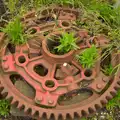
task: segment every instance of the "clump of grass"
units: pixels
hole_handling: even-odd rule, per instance
[[[106,106],[107,110],[112,110],[117,106],[119,106],[120,108],[120,89],[117,93],[117,94],[113,99],[109,100],[109,101]]]
[[[94,12],[90,11],[86,11],[88,12],[84,12],[81,19],[77,21],[77,25],[80,27],[88,30],[90,35],[92,36],[100,34],[104,34],[103,33],[107,35],[109,31],[110,27],[106,25],[106,24],[101,21],[103,20],[98,19],[98,14],[97,16]]]
[[[10,107],[10,105],[8,101],[6,100],[0,100],[0,115],[5,117],[9,115]]]
[[[98,1],[96,2],[92,2],[92,3],[89,8],[89,9],[93,11],[99,15],[99,19],[101,19],[112,27],[114,27],[120,25],[120,20],[119,22],[120,18],[120,15],[119,17],[120,13],[120,8],[118,7],[119,8],[115,8],[111,5],[105,2],[102,2]]]
[[[119,52],[120,48],[120,29],[119,28],[117,29],[111,29],[108,34],[108,36],[110,40],[110,46],[113,48],[117,49]]]
[[[80,61],[80,63],[83,67],[84,68],[92,68],[95,64],[99,55],[98,52],[98,51],[95,45],[92,45],[91,48],[88,48],[84,50],[81,54],[77,55],[76,54],[76,59],[77,59],[79,63]]]
[[[14,13],[16,10],[16,5],[18,4],[19,0],[8,0],[7,4],[8,10],[9,8],[10,13]]]
[[[88,120],[85,118],[81,118],[81,120]]]
[[[25,43],[26,41],[26,35],[24,34],[24,30],[22,24],[20,20],[21,19],[17,17],[12,21],[11,21],[7,24],[5,28],[1,28],[1,31],[7,34],[8,38],[9,38],[11,43],[16,45]]]
[[[120,29],[113,29],[108,33],[110,40],[114,41],[115,40],[120,41]]]
[[[79,49],[79,48],[76,44],[77,37],[76,39],[74,33],[63,33],[59,40],[60,45],[56,47],[55,46],[55,51],[56,49],[58,53],[63,53],[64,54],[70,52],[68,51]]]
[[[110,65],[104,66],[104,69],[101,70],[105,73],[104,74],[109,76],[113,74],[114,70],[114,66],[113,68],[112,64],[108,64]]]

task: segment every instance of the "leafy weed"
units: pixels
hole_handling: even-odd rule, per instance
[[[0,100],[0,114],[1,116],[5,116],[5,117],[9,115],[10,104],[9,103],[7,100]]]
[[[76,45],[76,43],[77,37],[76,39],[73,33],[63,33],[62,37],[60,37],[60,41],[59,39],[60,45],[54,48],[58,50],[56,51],[62,53],[67,53],[71,50],[75,50],[80,48]]]
[[[83,67],[84,68],[92,68],[94,65],[98,57],[98,51],[95,45],[91,45],[93,46],[90,48],[85,49],[81,54],[77,55],[76,54],[76,59],[77,59],[79,63],[80,61],[80,63]]]
[[[23,27],[21,22],[19,18],[17,17],[12,21],[11,21],[7,24],[5,28],[1,28],[1,31],[7,34],[9,39],[10,39],[10,42],[16,45],[18,44],[22,44],[26,42],[26,37],[25,36]]]

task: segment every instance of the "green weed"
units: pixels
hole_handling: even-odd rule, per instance
[[[80,48],[76,45],[76,43],[77,37],[76,39],[73,33],[63,33],[62,37],[60,37],[60,41],[59,39],[60,45],[55,48],[56,49],[58,53],[64,53],[62,54],[67,53],[71,50],[75,50]]]
[[[95,45],[91,45],[93,46],[90,48],[85,49],[81,54],[77,55],[76,54],[76,58],[84,68],[92,68],[96,62],[97,59],[99,54],[98,55],[98,51]]]
[[[26,42],[26,37],[25,36],[23,27],[21,22],[19,18],[17,17],[12,21],[11,21],[7,24],[5,28],[1,28],[1,31],[7,34],[9,39],[10,39],[10,42],[16,45],[18,44],[22,44]]]
[[[81,120],[88,120],[85,118],[81,118]]]
[[[9,8],[10,13],[14,13],[16,10],[16,5],[18,4],[19,0],[8,0],[7,4],[8,10]]]
[[[108,34],[108,35],[110,39],[110,40],[115,41],[113,40],[117,41],[120,41],[120,29],[112,29]]]
[[[104,69],[101,70],[105,73],[103,74],[105,74],[109,76],[113,74],[114,70],[114,66],[113,68],[112,64],[108,64],[110,65],[104,66]]]
[[[6,100],[0,100],[0,114],[1,116],[5,116],[5,117],[9,115],[10,105],[8,101]]]
[[[120,108],[120,89],[117,93],[117,94],[113,99],[109,100],[109,101],[106,106],[107,110],[112,110],[117,106],[119,106]]]

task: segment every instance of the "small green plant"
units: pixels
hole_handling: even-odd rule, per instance
[[[120,29],[113,29],[108,33],[110,40],[115,41],[113,40],[120,41]]]
[[[113,110],[116,106],[120,107],[120,89],[117,93],[117,94],[113,99],[109,100],[109,101],[106,106],[107,110]]]
[[[103,74],[105,74],[109,76],[113,74],[114,70],[113,66],[111,65],[113,64],[110,64],[106,66],[105,65],[104,69],[101,70],[105,73]]]
[[[92,45],[91,48],[88,48],[84,50],[81,54],[77,55],[76,54],[76,58],[84,68],[92,68],[94,65],[99,55],[98,56],[98,51],[95,45]]]
[[[60,44],[59,46],[55,47],[55,49],[56,49],[58,53],[64,53],[62,54],[67,53],[71,50],[75,50],[80,48],[76,45],[76,42],[77,38],[75,38],[74,33],[63,33],[59,40]]]
[[[26,35],[24,34],[24,30],[21,22],[19,18],[17,17],[12,21],[11,21],[7,24],[5,28],[1,28],[1,31],[7,34],[9,39],[10,39],[10,42],[16,45],[17,44],[22,44],[26,42]]]
[[[81,118],[81,120],[88,120],[85,118]]]
[[[8,101],[6,100],[0,100],[0,114],[1,116],[5,116],[5,117],[9,115],[10,105]]]
[[[10,13],[14,13],[16,9],[16,5],[18,4],[19,0],[8,0],[7,4],[8,10],[9,8]]]

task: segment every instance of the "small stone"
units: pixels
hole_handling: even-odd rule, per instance
[[[64,63],[63,66],[66,67],[67,65],[67,63]]]
[[[105,116],[100,116],[100,119],[103,120],[105,119]]]

